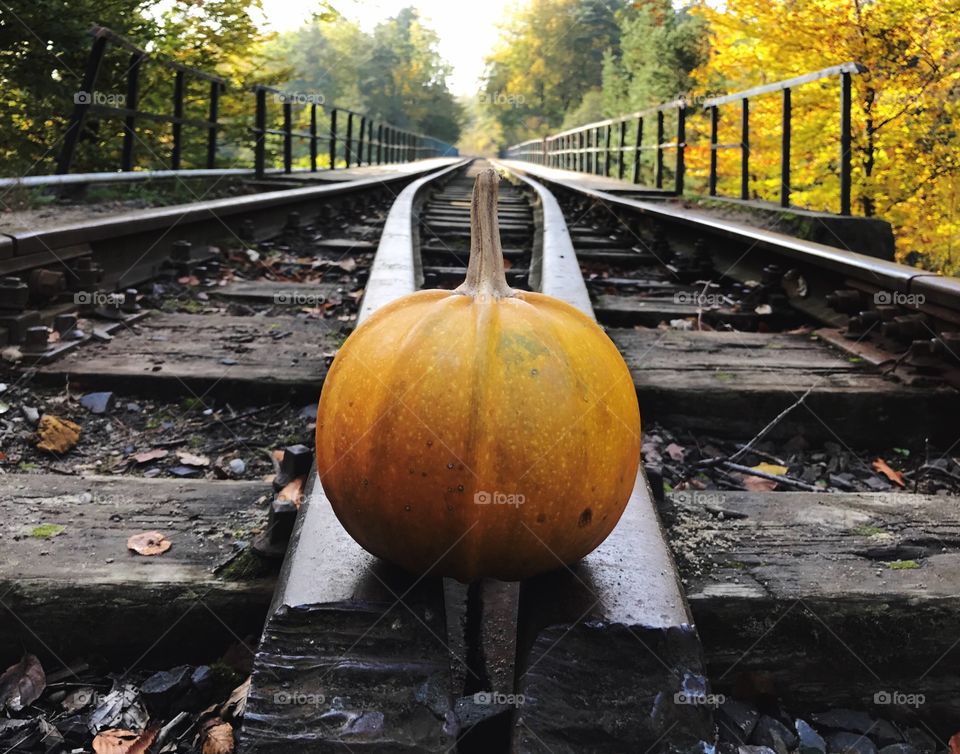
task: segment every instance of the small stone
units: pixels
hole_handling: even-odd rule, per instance
[[[148,469],[144,472],[143,476],[146,478],[153,478],[159,476],[162,471],[158,468],[155,467]]]
[[[194,468],[182,465],[170,468],[170,473],[175,476],[183,478],[187,478],[200,476],[203,471],[199,468]]]
[[[799,739],[798,754],[825,754],[827,750],[825,741],[807,722],[798,718],[795,722],[795,726]]]
[[[89,393],[81,397],[80,404],[94,414],[104,414],[109,408],[113,398],[113,392],[97,392],[95,393]]]
[[[87,504],[93,501],[93,495],[89,492],[82,492],[78,497],[79,502],[83,504]]]
[[[726,700],[719,708],[716,714],[720,740],[736,743],[743,743],[748,741],[759,717],[759,712],[749,705],[735,700]]]
[[[30,406],[21,406],[21,412],[28,423],[34,426],[39,422],[40,415],[38,409]]]
[[[818,727],[865,734],[873,728],[875,723],[872,717],[867,713],[862,711],[841,708],[823,712],[810,714],[811,719]]]
[[[751,737],[751,743],[770,747],[778,754],[788,754],[797,745],[797,735],[779,721],[767,715],[763,715],[759,719]]]
[[[845,732],[831,734],[828,739],[829,750],[830,754],[878,754],[878,750],[872,741],[862,734]]]
[[[230,366],[238,364],[237,360],[230,358],[225,358],[220,360],[220,363],[224,365]]]
[[[140,694],[148,708],[153,712],[162,714],[170,710],[173,704],[190,686],[193,668],[184,664],[167,671],[160,671],[146,679],[140,689]]]
[[[766,746],[759,745],[740,745],[737,750],[737,754],[776,754],[778,753]]]
[[[907,743],[895,743],[880,749],[879,754],[919,754],[919,750],[912,745]]]
[[[141,413],[141,406],[134,402],[128,402],[125,407],[128,412],[133,413]]]
[[[245,472],[246,468],[245,462],[239,458],[234,458],[229,462],[228,466],[231,473],[235,475],[241,475]]]
[[[110,564],[114,563],[116,559],[112,558],[106,558],[105,561],[105,563]]]
[[[105,343],[113,340],[113,336],[104,330],[99,328],[94,328],[92,332],[92,336],[94,340]]]

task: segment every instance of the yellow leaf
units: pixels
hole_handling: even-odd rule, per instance
[[[762,462],[750,468],[754,470],[768,474],[779,476],[784,475],[788,472],[788,467],[764,462]]]

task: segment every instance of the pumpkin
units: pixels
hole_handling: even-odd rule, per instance
[[[516,581],[575,562],[596,548],[614,528],[632,492],[640,457],[640,416],[631,375],[618,350],[595,321],[565,302],[542,294],[514,290],[507,285],[497,223],[497,173],[486,169],[476,179],[471,206],[471,250],[465,282],[455,290],[425,290],[401,298],[376,311],[347,338],[331,366],[320,397],[316,434],[317,469],[324,490],[343,528],[367,551],[413,572],[439,574],[467,582],[483,577]]]

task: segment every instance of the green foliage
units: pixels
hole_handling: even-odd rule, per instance
[[[560,126],[566,114],[580,103],[586,91],[601,85],[605,53],[619,44],[620,31],[616,15],[627,5],[617,0],[532,0],[511,13],[505,21],[502,41],[487,60],[488,65],[485,93],[491,103],[504,102],[494,110],[508,144],[539,136]]]

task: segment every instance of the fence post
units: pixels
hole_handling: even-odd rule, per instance
[[[284,100],[283,108],[284,153],[283,153],[284,173],[289,174],[292,172],[292,104]]]
[[[383,164],[383,148],[384,128],[383,124],[378,124],[377,135],[377,139],[376,164],[379,165]]]
[[[626,127],[626,120],[621,120],[619,124],[619,131],[618,146],[619,150],[618,167],[618,179],[622,181],[625,173],[625,149]]]
[[[578,172],[584,172],[585,164],[585,131],[581,131],[577,133],[578,141],[578,151],[577,155],[578,159]]]
[[[851,166],[851,106],[852,102],[851,79],[851,73],[841,73],[840,125],[840,215],[851,215],[851,189],[852,185]]]
[[[367,145],[367,164],[369,165],[373,164],[372,161],[373,135],[373,122],[371,118],[368,122]]]
[[[719,113],[719,109],[717,105],[710,106],[710,156],[708,186],[709,196],[716,196],[717,190],[717,156]]]
[[[309,142],[310,146],[310,156],[311,172],[317,172],[317,149],[318,145],[317,136],[317,107],[316,103],[311,103],[310,110],[310,138]]]
[[[663,184],[664,162],[663,157],[664,121],[663,110],[657,110],[656,155],[655,185],[657,189],[662,188]]]
[[[184,72],[181,70],[177,70],[174,81],[174,92],[173,113],[174,119],[172,127],[173,137],[173,141],[171,161],[171,166],[173,170],[179,170],[181,165],[182,137],[182,124],[184,97]]]
[[[216,158],[218,135],[219,97],[222,84],[218,81],[212,81],[210,84],[210,96],[208,122],[209,122],[207,137],[207,161],[206,165],[207,169],[214,169],[216,165]]]
[[[265,174],[266,100],[266,91],[261,87],[257,87],[255,92],[256,100],[255,123],[255,176],[258,178],[263,178]]]
[[[74,94],[74,105],[64,137],[63,144],[57,162],[57,174],[63,174],[68,173],[71,166],[75,150],[87,112],[95,94],[96,83],[108,40],[106,36],[98,36],[94,40],[81,85],[81,91]]]
[[[678,106],[677,113],[677,144],[675,182],[675,192],[678,196],[682,196],[684,189],[685,165],[685,147],[686,111],[685,102],[681,101]]]
[[[334,170],[336,166],[337,123],[337,109],[332,107],[330,117],[329,155],[330,166],[329,167],[330,170]]]
[[[604,177],[609,177],[611,157],[612,133],[612,124],[607,124],[605,131],[604,158],[604,171],[603,173]]]
[[[741,200],[749,200],[749,99],[745,97],[741,101]]]
[[[366,116],[361,116],[358,132],[357,147],[357,166],[362,165],[363,161],[364,142],[366,126],[367,121]]]
[[[788,86],[783,90],[782,109],[782,131],[781,154],[781,192],[780,203],[781,207],[788,207],[790,203],[790,195],[791,167],[790,163],[791,143],[791,123],[792,113],[791,90]]]
[[[354,115],[352,111],[348,111],[347,125],[347,129],[344,143],[345,155],[345,164],[346,168],[350,168],[352,159],[353,125],[353,121]]]
[[[124,121],[124,132],[121,162],[121,170],[130,172],[133,168],[133,159],[136,117],[135,115],[138,105],[140,67],[144,57],[141,53],[135,52],[131,54],[128,70],[125,107],[129,112]]]
[[[642,149],[643,133],[643,116],[638,116],[636,128],[636,134],[633,167],[633,183],[637,185],[640,181],[640,176]]]

